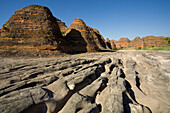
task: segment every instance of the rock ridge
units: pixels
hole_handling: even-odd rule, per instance
[[[156,47],[161,46],[166,46],[168,45],[168,41],[164,39],[166,38],[163,36],[154,36],[150,35],[152,36],[148,36],[141,38],[137,36],[136,38],[135,36],[135,39],[131,41],[127,38],[122,38],[118,41],[114,40],[111,41],[115,43],[117,48],[124,48],[122,47],[127,48],[139,48],[139,47],[143,48],[154,47],[152,46]]]

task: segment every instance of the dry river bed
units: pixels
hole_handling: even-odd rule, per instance
[[[140,51],[130,50],[128,51],[107,52],[95,53],[88,53],[68,56],[64,57],[48,58],[31,58],[27,59],[21,58],[0,58],[0,113],[66,113],[136,113],[170,113],[170,51]]]

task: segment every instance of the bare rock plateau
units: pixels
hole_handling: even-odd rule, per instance
[[[137,51],[133,50],[131,51],[103,52],[93,53],[87,53],[69,56],[52,58],[32,58],[28,59],[6,58],[0,58],[1,65],[0,66],[0,113],[72,113],[170,113],[170,51]]]

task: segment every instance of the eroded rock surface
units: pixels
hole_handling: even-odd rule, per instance
[[[170,113],[170,51],[119,51],[117,52],[94,53],[74,55],[65,57],[49,58],[27,59],[0,58],[0,104],[0,113],[16,113],[20,112],[25,113],[74,113],[123,113],[121,112],[130,113]]]

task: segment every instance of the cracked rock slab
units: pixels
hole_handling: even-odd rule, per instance
[[[121,112],[130,113],[170,113],[170,74],[169,70],[170,58],[170,51],[132,51],[127,51],[107,52],[89,53],[53,58],[33,58],[29,59],[5,58],[0,58],[0,108],[1,113],[51,113],[72,113],[76,112],[81,113],[123,113]]]

